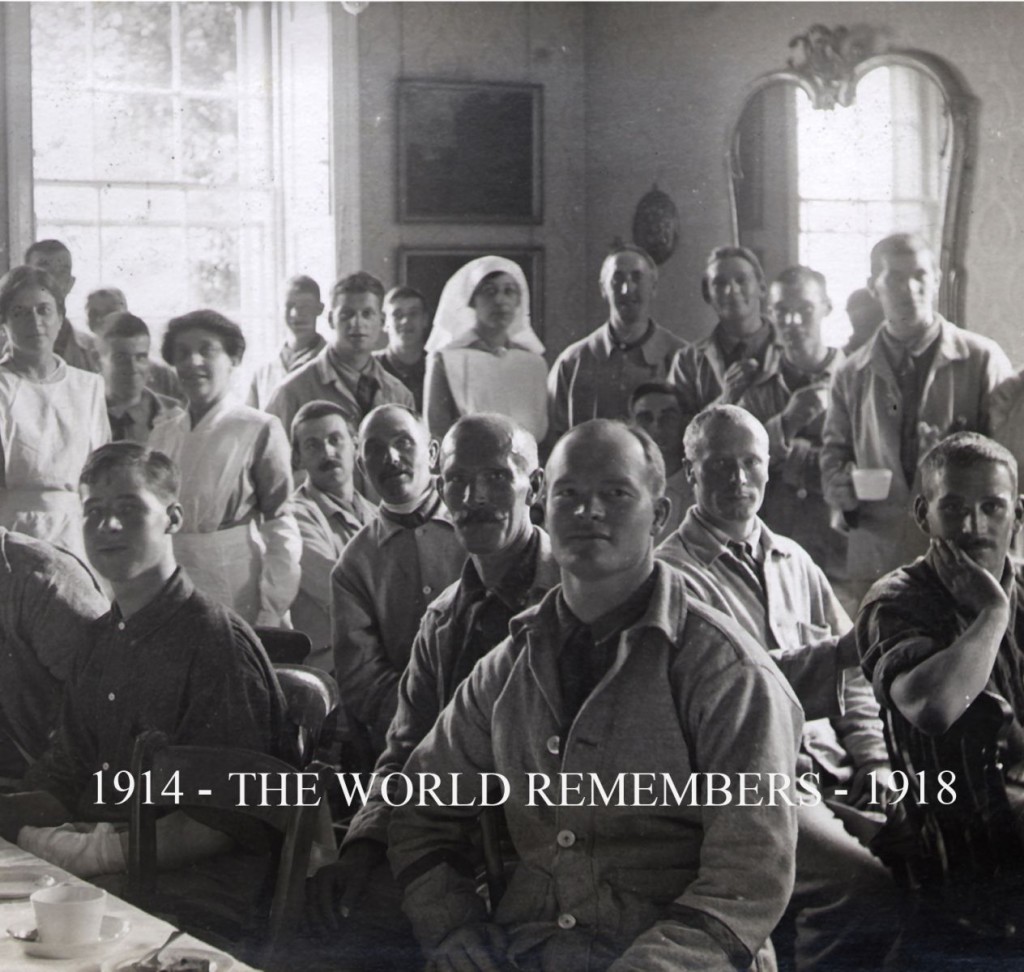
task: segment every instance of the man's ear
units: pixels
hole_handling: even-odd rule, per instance
[[[691,487],[695,486],[696,476],[693,462],[687,458],[684,457],[682,461],[682,468],[687,482]]]
[[[927,520],[928,508],[928,501],[924,495],[918,494],[915,499],[913,506],[913,511],[915,520],[919,528],[924,534],[930,536],[930,531]],[[1024,507],[1022,507],[1020,512],[1024,515]],[[1020,505],[1020,499],[1017,504]]]
[[[440,454],[441,444],[439,440],[431,437],[428,448],[428,458],[429,468],[431,472],[439,476],[440,472]]]
[[[537,502],[542,493],[544,481],[544,473],[542,469],[538,468],[529,473],[530,489],[526,499],[528,505],[532,505]]]
[[[705,303],[711,304],[711,294],[708,280],[705,274],[701,280],[701,291],[702,297]]]
[[[331,330],[333,330],[336,328],[335,321],[335,313],[333,308],[328,311],[327,318],[328,325]]]
[[[184,518],[183,508],[180,502],[175,501],[168,505],[166,510],[168,517],[168,526],[165,532],[169,534],[173,534],[178,533],[182,529]]]
[[[1018,494],[1014,507],[1014,518],[1013,535],[1015,536],[1024,524],[1024,494]]]
[[[369,483],[369,478],[367,470],[361,454],[357,453],[355,459],[355,464],[361,475]]]
[[[672,501],[666,496],[661,496],[656,499],[654,503],[654,511],[655,515],[651,535],[655,537],[661,532],[669,518],[672,508]]]

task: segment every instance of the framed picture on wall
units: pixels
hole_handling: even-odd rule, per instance
[[[544,252],[542,247],[520,247],[495,246],[487,247],[398,247],[396,261],[399,279],[403,284],[417,288],[426,298],[431,314],[436,310],[444,285],[453,274],[471,260],[487,255],[501,256],[515,262],[523,270],[530,292],[532,326],[540,338],[544,339],[543,299],[544,285]]]
[[[398,221],[403,222],[513,223],[538,224],[543,219],[542,153],[542,85],[404,80],[398,81]]]

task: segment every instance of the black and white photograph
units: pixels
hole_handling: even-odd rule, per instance
[[[1024,3],[336,0],[3,0],[0,16],[0,972],[1019,972],[1024,966],[1024,258]]]

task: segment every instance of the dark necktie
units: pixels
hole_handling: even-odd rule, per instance
[[[904,351],[903,356],[895,370],[896,379],[901,401],[900,442],[900,456],[901,466],[908,486],[912,485],[916,471],[918,456],[918,440],[917,423],[918,399],[917,376],[913,357],[908,351]]]
[[[763,578],[761,568],[746,543],[739,541],[729,541],[727,545],[733,559],[730,565],[734,573],[755,593],[762,605],[765,603],[765,594]]]
[[[111,437],[113,442],[122,441],[128,438],[133,422],[131,415],[126,412],[118,416],[108,413],[109,422],[111,429]]]
[[[374,376],[367,374],[361,374],[357,382],[355,393],[356,400],[363,417],[373,408],[375,398],[380,386],[378,381]]]

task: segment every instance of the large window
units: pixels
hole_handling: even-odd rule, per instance
[[[939,232],[948,176],[947,122],[939,89],[917,70],[882,67],[869,72],[858,84],[855,105],[830,111],[815,110],[803,89],[795,89],[797,128],[799,213],[799,261],[824,272],[835,307],[841,309],[851,291],[864,286],[870,271],[868,257],[873,244],[895,230],[922,233],[939,253]],[[826,326],[829,343],[843,343],[849,332],[844,314],[833,314]]]
[[[169,317],[197,307],[213,307],[240,321],[256,358],[268,354],[284,335],[279,304],[283,277],[308,272],[326,288],[334,271],[334,236],[330,200],[329,28],[326,4],[202,3],[95,3],[36,3],[32,5],[32,94],[36,236],[64,239],[72,250],[78,283],[69,300],[69,314],[82,324],[85,293],[102,284],[122,287],[132,308],[159,333]]]

